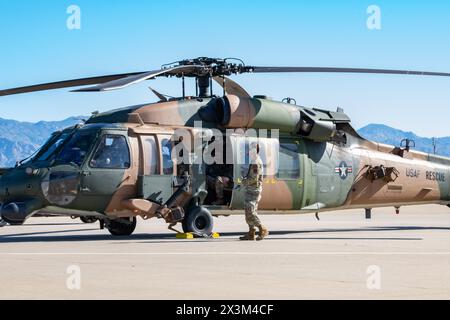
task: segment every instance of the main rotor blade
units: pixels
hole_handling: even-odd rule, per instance
[[[192,65],[190,66],[181,66],[175,67],[154,71],[147,72],[133,75],[115,80],[100,84],[94,86],[72,91],[73,92],[93,92],[106,91],[120,89],[127,87],[131,85],[139,83],[143,81],[152,79],[159,76],[166,75],[176,75],[181,74],[184,72],[188,73],[198,68],[203,68],[203,66],[198,66]]]
[[[91,85],[114,80],[122,78],[139,74],[142,74],[142,72],[138,72],[134,73],[131,73],[112,75],[94,77],[78,79],[56,82],[49,83],[15,88],[10,89],[0,90],[0,96],[4,96],[42,91],[49,90],[66,88],[87,85]]]
[[[213,77],[213,78],[221,87],[225,89],[225,92],[229,94],[234,95],[241,97],[249,98],[251,97],[249,93],[237,83],[230,79],[231,78],[223,77]]]
[[[183,75],[184,73],[188,74],[195,71],[200,74],[204,71],[204,66],[190,65],[188,66],[181,66],[170,68],[153,71],[128,73],[85,78],[56,82],[35,85],[8,89],[0,90],[0,96],[4,96],[50,90],[90,85],[96,85],[94,86],[72,91],[73,92],[89,92],[104,91],[124,88],[124,87],[160,76],[167,75]]]
[[[253,73],[259,73],[351,73],[374,74],[387,74],[410,75],[433,76],[439,76],[450,77],[450,73],[436,72],[416,71],[400,70],[378,69],[347,68],[321,67],[249,67]]]

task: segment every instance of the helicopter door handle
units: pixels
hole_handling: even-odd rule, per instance
[[[87,193],[91,192],[90,188],[86,187],[82,185],[81,185],[79,189],[81,193]],[[86,177],[91,175],[91,172],[87,171],[82,171],[81,174],[82,177]],[[83,181],[82,182],[83,184]]]

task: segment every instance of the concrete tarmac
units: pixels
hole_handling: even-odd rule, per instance
[[[450,299],[450,208],[444,206],[429,205],[402,208],[400,215],[396,215],[393,208],[373,209],[373,220],[364,220],[364,210],[322,213],[318,222],[313,215],[273,215],[260,217],[271,230],[270,238],[261,242],[240,242],[237,237],[246,231],[244,216],[234,216],[215,219],[215,230],[221,234],[221,239],[178,240],[162,221],[138,221],[138,228],[133,236],[114,238],[105,230],[98,230],[98,224],[85,224],[69,218],[32,218],[23,226],[9,226],[0,229],[0,265],[2,277],[0,288],[0,299],[246,299]]]

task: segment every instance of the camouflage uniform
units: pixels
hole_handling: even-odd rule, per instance
[[[224,204],[224,192],[225,188],[233,188],[233,182],[230,177],[229,170],[226,166],[222,166],[218,165],[210,168],[207,172],[206,180],[208,187],[214,190],[216,194],[216,201],[212,204]]]
[[[245,194],[244,205],[246,221],[250,228],[261,227],[261,222],[257,214],[258,204],[261,199],[263,179],[263,164],[261,159],[258,155],[254,161],[250,164],[248,174],[244,179],[243,184],[245,187]]]

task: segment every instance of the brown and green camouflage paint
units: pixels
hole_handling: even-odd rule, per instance
[[[131,159],[130,168],[121,170],[94,170],[85,163],[80,170],[80,191],[72,202],[62,205],[50,202],[40,190],[40,180],[48,173],[43,166],[40,174],[29,178],[21,167],[7,171],[1,180],[0,195],[3,201],[33,200],[44,199],[39,205],[48,208],[57,206],[60,212],[90,214],[106,214],[111,217],[125,217],[139,215],[149,219],[154,216],[158,206],[139,197],[138,178],[144,175],[142,137],[152,135],[156,137],[173,135],[176,129],[185,128],[194,134],[194,122],[199,121],[204,128],[280,129],[281,136],[274,143],[285,142],[296,143],[300,163],[299,176],[294,179],[280,179],[274,174],[265,176],[260,207],[261,211],[298,213],[353,208],[369,208],[379,206],[398,206],[425,203],[450,204],[450,159],[413,151],[407,152],[394,147],[371,142],[358,137],[352,130],[346,131],[346,143],[316,142],[295,135],[299,118],[299,111],[305,108],[266,99],[230,96],[225,97],[230,104],[229,118],[219,124],[201,117],[200,110],[210,107],[215,109],[218,99],[214,98],[203,99],[197,98],[142,105],[115,110],[93,116],[81,130],[86,130],[95,125],[100,134],[112,133],[125,136],[129,144]],[[396,181],[387,183],[382,180],[370,181],[364,176],[367,166],[396,167],[400,174]],[[243,206],[241,191],[235,189],[230,209],[242,210]],[[204,187],[204,174],[197,173],[193,178],[197,187]],[[240,168],[235,168],[235,181],[239,183]],[[83,189],[87,180],[94,193]],[[69,171],[73,169],[55,167],[49,171],[65,170]],[[161,152],[158,147],[158,157],[161,164]],[[159,168],[157,175],[163,174]]]

